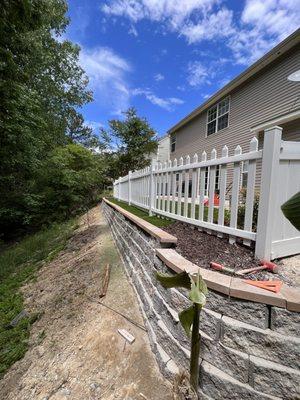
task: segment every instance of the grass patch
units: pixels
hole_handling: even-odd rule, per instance
[[[31,324],[39,317],[35,314],[24,318],[13,328],[8,328],[9,323],[24,309],[23,296],[19,290],[22,285],[35,277],[36,272],[44,262],[49,262],[64,248],[67,241],[76,227],[75,220],[71,220],[60,224],[54,224],[49,228],[27,237],[15,244],[4,250],[0,254],[0,378],[13,363],[24,356],[28,346],[29,333]]]
[[[174,223],[177,219],[162,219],[155,216],[150,217],[147,211],[135,206],[129,206],[126,202],[117,200],[111,197],[109,201],[120,206],[124,209],[134,214],[158,227],[164,227]],[[245,207],[243,204],[238,207],[237,220],[237,228],[244,229]],[[252,228],[253,232],[256,232],[256,228],[258,211],[258,201],[256,198],[253,211],[253,224]],[[226,209],[224,211],[224,226],[230,226],[230,210]],[[219,208],[214,206],[213,213],[213,223],[218,224],[218,220]],[[209,207],[205,206],[203,208],[203,221],[206,222],[208,221],[208,217]],[[199,221],[199,205],[195,203],[195,219]],[[187,218],[191,218],[191,203],[188,203]],[[181,211],[180,215],[183,216],[184,214],[184,202],[182,202],[181,207]],[[177,216],[178,207],[178,203],[176,200],[175,205],[175,213]],[[170,202],[170,209],[172,206],[172,202]],[[166,208],[166,202],[165,205]]]
[[[173,223],[175,220],[171,220],[159,218],[156,216],[149,216],[148,212],[139,208],[135,206],[129,205],[125,202],[112,198],[108,198],[109,201],[117,205],[118,205],[124,209],[129,212],[158,227],[164,227],[169,225]]]
[[[141,218],[149,222],[158,227],[164,227],[174,223],[177,219],[165,219],[159,218],[155,216],[150,217],[147,211],[141,209],[135,206],[129,206],[126,202],[122,201],[117,201],[119,200],[112,198],[107,199],[113,203],[118,205],[124,209]],[[230,214],[226,209],[225,211],[224,225],[229,225]],[[213,213],[213,221],[217,224],[218,216],[218,208],[215,207]],[[209,207],[205,206],[203,212],[203,220],[207,222],[208,216],[208,208]],[[195,219],[199,219],[199,205],[195,205]],[[191,205],[192,204],[188,203],[187,217],[190,218],[191,216]],[[181,214],[183,217],[184,209],[184,204],[182,201],[181,210]],[[176,201],[175,206],[175,214],[177,214],[178,203]]]

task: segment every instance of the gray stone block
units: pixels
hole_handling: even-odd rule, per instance
[[[219,342],[216,342],[203,333],[201,331],[201,343],[200,347],[201,351],[201,358],[218,368],[226,372],[227,374],[244,383],[248,383],[249,358],[248,354],[243,353],[239,351],[229,348],[223,345]]]
[[[288,310],[276,307],[271,307],[271,329],[275,331],[284,335],[289,335],[293,336],[300,337],[300,313],[288,311]]]
[[[154,330],[158,342],[167,354],[169,354],[171,357],[180,368],[188,370],[189,368],[189,360],[190,354],[189,350],[185,349],[173,336],[166,325],[162,320],[156,320],[158,321],[153,321],[152,326]]]
[[[226,296],[209,290],[207,297],[206,308],[210,309],[223,315],[231,317],[243,322],[247,323],[260,328],[264,329],[268,328],[269,312],[268,307],[264,304],[241,300]]]
[[[286,400],[295,400],[300,398],[300,373],[298,370],[292,369],[258,357],[250,356],[250,383],[254,389],[272,395],[277,396]]]
[[[267,400],[265,399],[279,400],[280,398],[272,396],[267,395],[261,392],[255,390],[247,384],[242,383],[225,373],[223,369],[219,369],[210,364],[205,361],[201,362],[200,381],[200,385],[203,392],[207,395],[211,397],[215,400]]]
[[[220,335],[221,315],[204,307],[201,311],[200,318],[200,327],[202,331],[203,331],[214,340],[218,340]],[[191,301],[177,289],[172,289],[168,291],[171,293],[171,303],[174,309],[175,309],[179,312],[191,306]]]
[[[300,364],[300,339],[295,338],[282,335],[274,332],[269,329],[263,330],[228,317],[223,316],[221,329],[222,333],[222,342],[225,346],[239,350],[246,353],[273,361],[292,368],[299,368]]]

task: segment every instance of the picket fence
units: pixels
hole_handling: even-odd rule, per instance
[[[242,240],[245,245],[250,246],[255,243],[255,253],[257,257],[268,260],[294,254],[300,252],[300,233],[284,217],[280,209],[281,204],[300,190],[300,142],[285,142],[281,140],[282,128],[274,127],[265,130],[264,146],[262,150],[258,150],[258,141],[255,136],[250,142],[248,151],[244,154],[240,145],[235,148],[234,155],[230,156],[227,146],[223,147],[221,155],[218,159],[216,149],[212,150],[209,159],[205,150],[199,159],[196,153],[191,160],[190,156],[162,164],[157,163],[141,170],[132,172],[114,182],[114,197],[149,211],[149,215],[158,215],[191,224],[210,233],[216,233],[219,237],[226,236],[232,244],[237,240]],[[257,221],[253,224],[256,189],[260,195]],[[242,182],[247,195],[241,196]],[[246,180],[241,177],[247,169]]]

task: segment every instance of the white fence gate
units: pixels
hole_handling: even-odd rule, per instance
[[[192,224],[211,233],[216,232],[219,236],[228,235],[230,243],[234,243],[240,237],[247,246],[256,241],[255,253],[258,258],[268,260],[300,252],[300,232],[296,230],[282,214],[280,207],[285,201],[300,190],[300,142],[285,142],[281,140],[282,128],[274,127],[266,130],[263,150],[258,150],[258,140],[254,137],[250,142],[248,152],[242,153],[241,147],[237,146],[232,156],[228,156],[228,149],[225,145],[219,158],[215,149],[211,152],[209,160],[204,150],[199,161],[197,153],[191,160],[189,156],[163,164],[156,164],[142,170],[132,172],[114,182],[114,197],[147,210],[151,216],[155,214]],[[258,217],[255,217],[255,189],[259,189],[260,195]],[[246,195],[241,199],[241,188],[243,184]],[[261,179],[258,173],[261,167]]]

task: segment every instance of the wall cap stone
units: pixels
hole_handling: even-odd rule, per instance
[[[185,271],[191,274],[196,273],[199,271],[208,287],[213,290],[231,297],[283,308],[295,312],[300,312],[300,290],[297,288],[292,288],[283,284],[279,293],[275,293],[256,287],[247,284],[244,280],[214,271],[202,268],[191,262],[179,254],[175,249],[169,248],[156,249],[156,255],[170,268],[177,273]],[[177,238],[148,222],[123,209],[123,208],[111,202],[107,199],[103,197],[103,201],[136,225],[166,246],[171,247],[177,244]]]
[[[148,222],[139,217],[138,217],[131,213],[125,210],[121,207],[111,202],[105,198],[103,198],[103,201],[116,210],[124,216],[149,234],[153,237],[155,237],[160,243],[173,245],[178,243],[177,242],[177,238],[174,236],[168,233]]]
[[[284,284],[281,289],[280,293],[275,293],[256,287],[249,285],[239,278],[232,277],[202,268],[194,264],[182,256],[175,249],[156,249],[156,254],[169,268],[178,273],[185,271],[189,273],[194,273],[199,271],[207,285],[211,289],[229,296],[237,298],[279,307],[282,308],[286,308],[291,311],[300,311],[300,295],[299,291]]]

